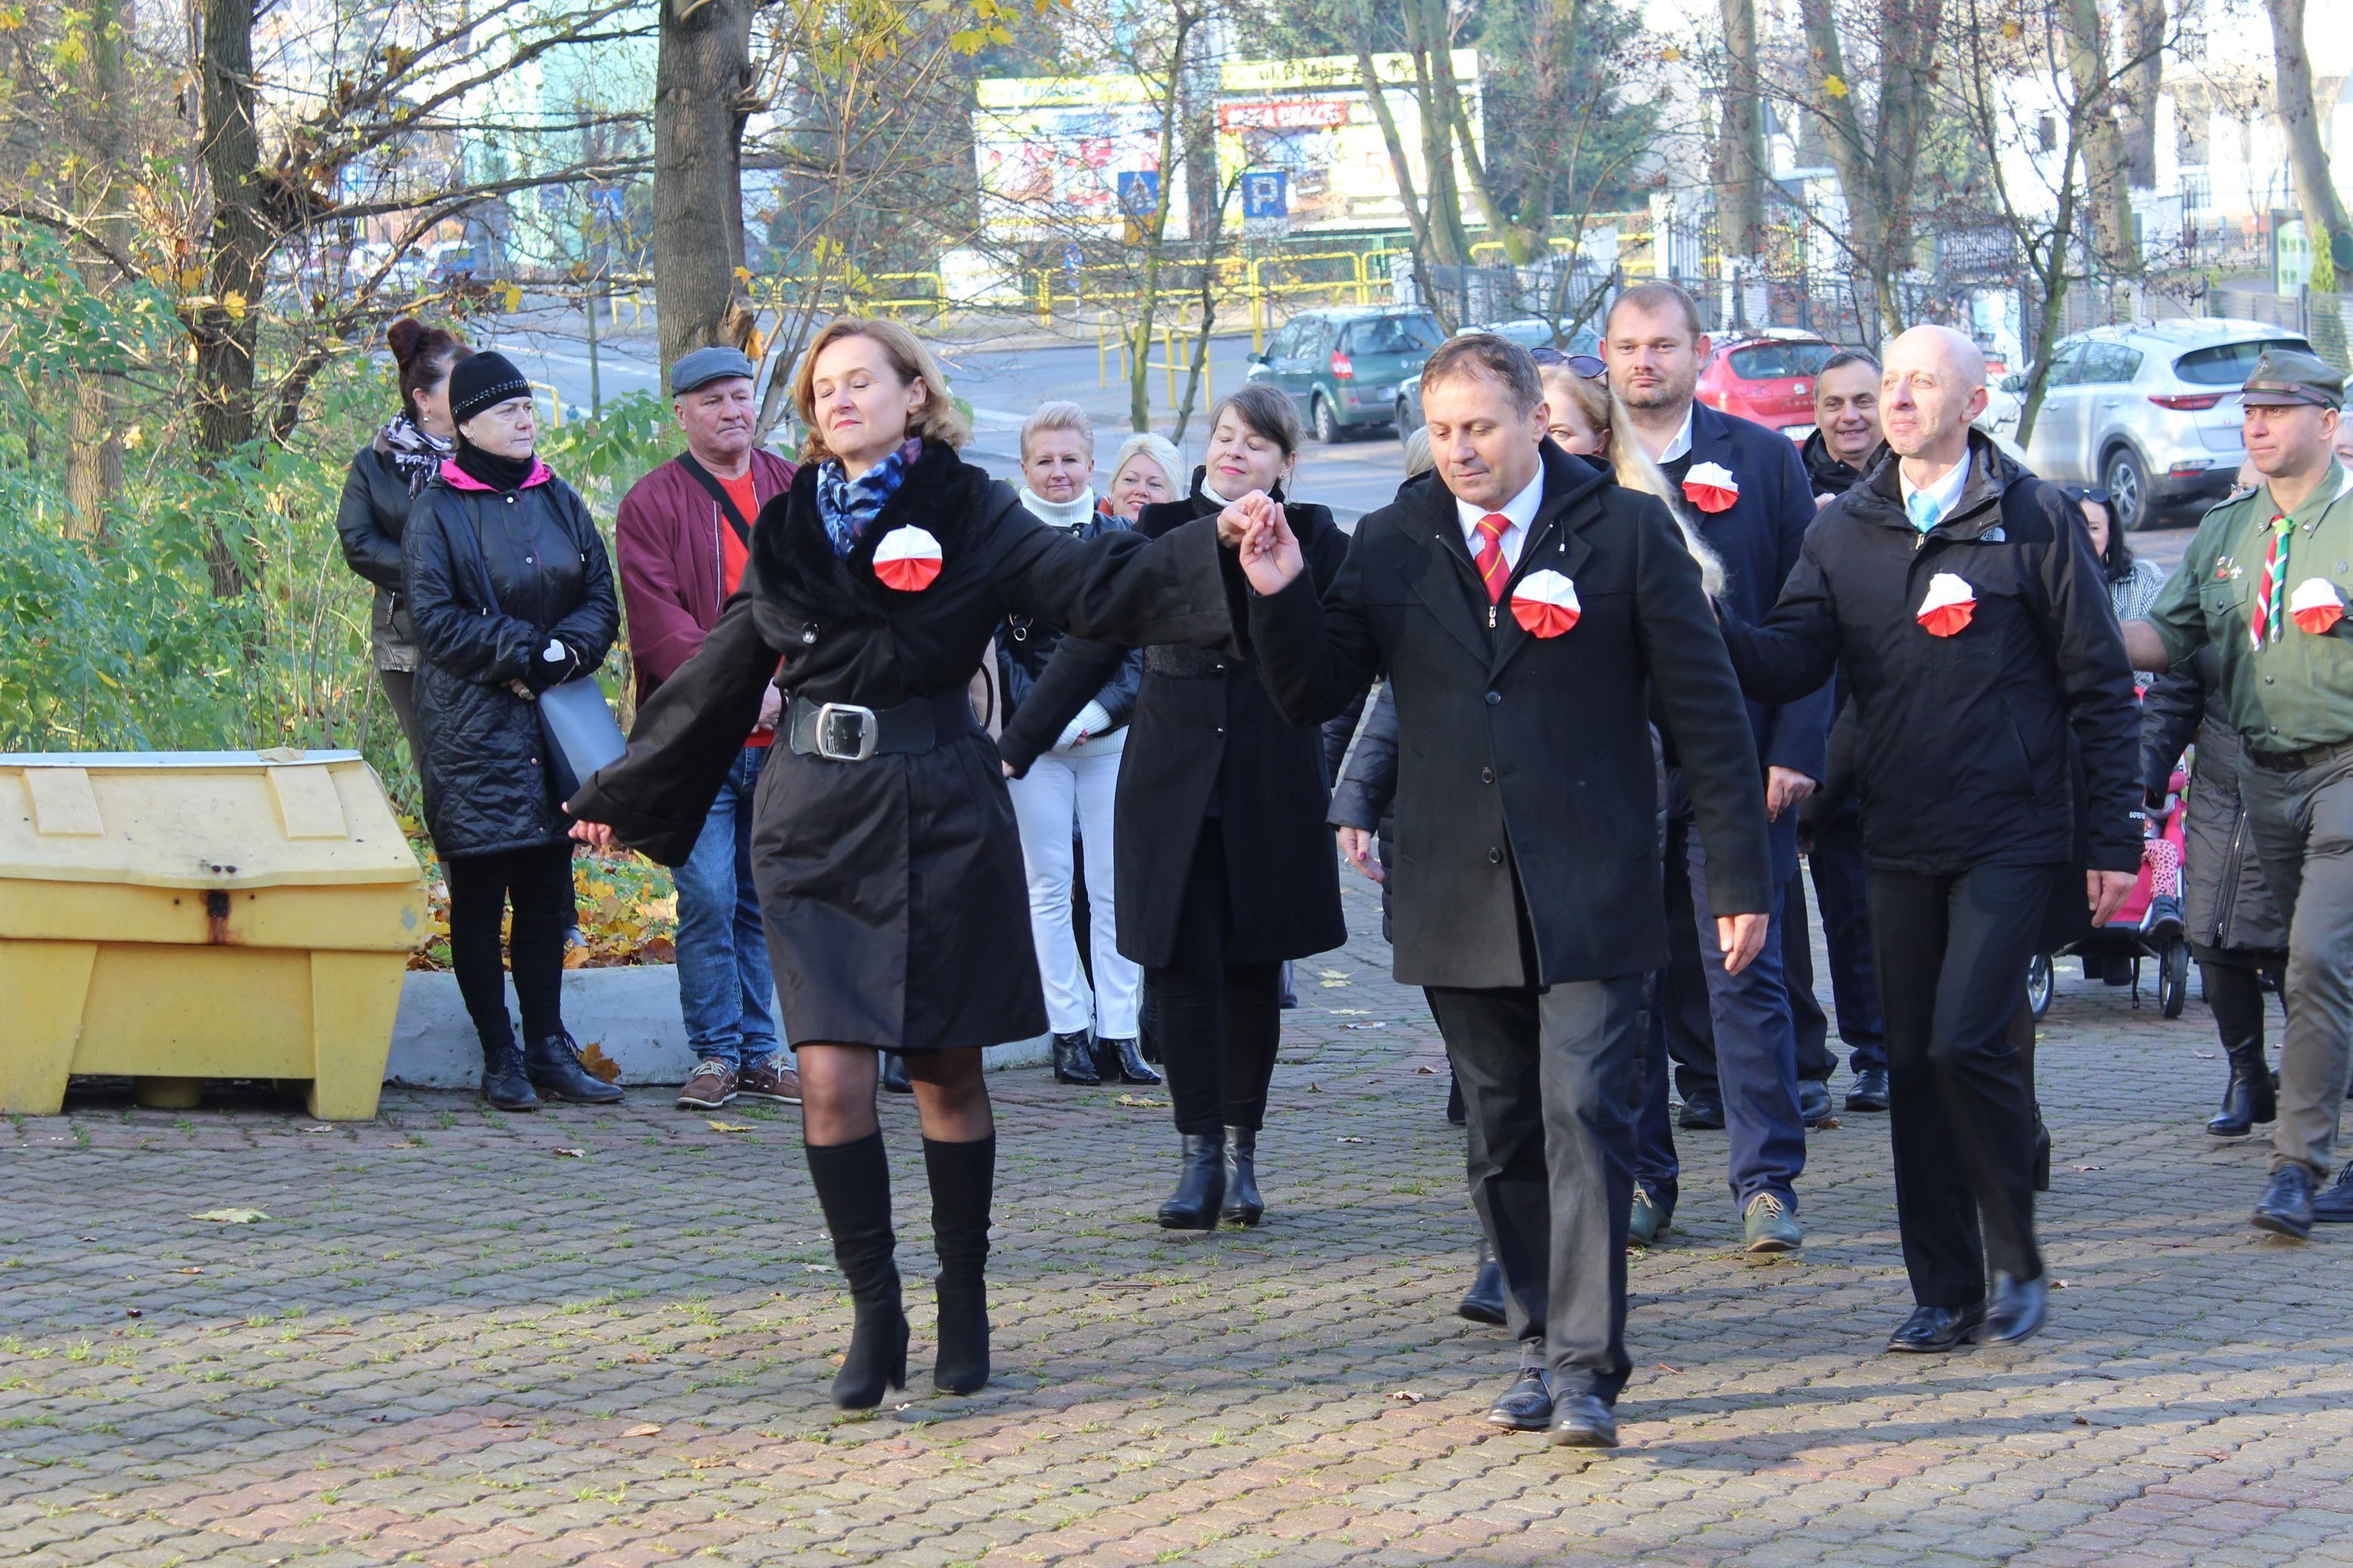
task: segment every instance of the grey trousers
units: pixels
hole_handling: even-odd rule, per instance
[[[1473,1203],[1504,1278],[1507,1329],[1520,1343],[1523,1366],[1549,1366],[1556,1394],[1594,1394],[1613,1405],[1631,1369],[1624,1345],[1627,1236],[1632,1192],[1636,1119],[1642,1102],[1643,976],[1495,990],[1430,988],[1426,992],[1462,1092],[1468,1127],[1468,1170]]]
[[[385,693],[393,709],[409,750],[412,763],[421,773],[421,735],[414,694],[415,676],[413,671],[379,669],[377,673]]]
[[[2301,1163],[2318,1183],[2329,1175],[2353,1055],[2353,749],[2295,773],[2274,772],[2249,762],[2241,768],[2242,793],[2266,881],[2290,924],[2290,938],[2284,992],[2286,1018],[2281,1050],[2279,1111],[2274,1131],[2273,1169]]]

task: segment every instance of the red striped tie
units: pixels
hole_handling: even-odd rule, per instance
[[[1511,520],[1500,513],[1489,513],[1480,519],[1476,526],[1482,542],[1474,562],[1492,605],[1499,602],[1509,575],[1502,542]]]

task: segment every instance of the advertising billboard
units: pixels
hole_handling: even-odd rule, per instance
[[[1124,73],[1076,77],[983,79],[978,85],[972,128],[984,216],[993,240],[1013,241],[1059,237],[1120,237],[1134,205],[1158,191],[1162,87]],[[1403,227],[1407,220],[1387,142],[1356,56],[1222,63],[1212,112],[1220,188],[1245,175],[1281,175],[1280,184],[1259,179],[1246,193],[1261,210],[1279,190],[1282,209],[1251,211],[1250,222],[1299,231]],[[1417,190],[1426,192],[1429,181],[1412,56],[1401,53],[1374,56],[1375,71]],[[1461,49],[1448,62],[1475,134],[1482,122],[1476,50]],[[1184,233],[1190,191],[1180,169],[1171,182],[1171,232]]]
[[[1002,241],[1065,237],[1118,237],[1124,231],[1133,205],[1141,198],[1146,217],[1157,193],[1162,114],[1151,83],[1126,74],[1050,79],[988,79],[978,82],[973,130],[983,216],[991,237]],[[1170,231],[1184,233],[1186,194],[1181,177],[1172,187]]]
[[[1229,61],[1221,68],[1216,119],[1221,184],[1248,171],[1282,171],[1287,176],[1288,226],[1291,232],[1404,227],[1407,219],[1389,149],[1356,56],[1338,56],[1277,61]],[[1412,56],[1398,53],[1374,56],[1375,73],[1402,147],[1415,190],[1427,194],[1429,181]],[[1450,64],[1475,140],[1482,123],[1476,50],[1452,50]],[[1458,188],[1468,189],[1468,177],[1459,171]]]

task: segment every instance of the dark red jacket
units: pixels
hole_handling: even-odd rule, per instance
[[[615,515],[617,566],[638,696],[642,700],[695,654],[718,617],[724,601],[719,531],[727,526],[712,496],[674,458],[648,472],[624,497]],[[761,504],[789,488],[796,465],[757,447],[751,455],[755,500]]]

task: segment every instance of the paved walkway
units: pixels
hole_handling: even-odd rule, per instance
[[[0,1563],[2353,1563],[2353,1235],[2297,1246],[2258,1239],[2242,1223],[2265,1164],[2258,1144],[2213,1146],[2196,1130],[2223,1074],[2202,1005],[2175,1024],[2069,974],[2048,1025],[2042,1089],[2059,1143],[2043,1235],[2060,1289],[2051,1329],[2021,1350],[1916,1362],[1877,1353],[1904,1307],[1883,1116],[1819,1132],[1803,1194],[1810,1242],[1794,1259],[1758,1263],[1736,1251],[1720,1133],[1686,1138],[1685,1202],[1670,1245],[1633,1261],[1635,1380],[1620,1407],[1628,1447],[1599,1458],[1490,1430],[1479,1418],[1513,1362],[1500,1333],[1451,1317],[1474,1247],[1437,1043],[1417,997],[1390,985],[1370,900],[1353,887],[1351,946],[1304,972],[1261,1154],[1272,1215],[1263,1230],[1173,1239],[1148,1222],[1174,1167],[1166,1110],[1015,1073],[996,1079],[1005,1143],[995,1288],[997,1380],[968,1401],[931,1393],[928,1291],[914,1295],[916,1385],[902,1407],[845,1417],[824,1396],[848,1321],[788,1119],[741,1103],[708,1119],[645,1092],[622,1110],[497,1117],[460,1096],[396,1095],[376,1124],[327,1127],[257,1103],[177,1115],[98,1098],[0,1131]],[[887,1106],[910,1278],[931,1266],[912,1115]],[[243,1207],[269,1216],[240,1225],[190,1216]]]

